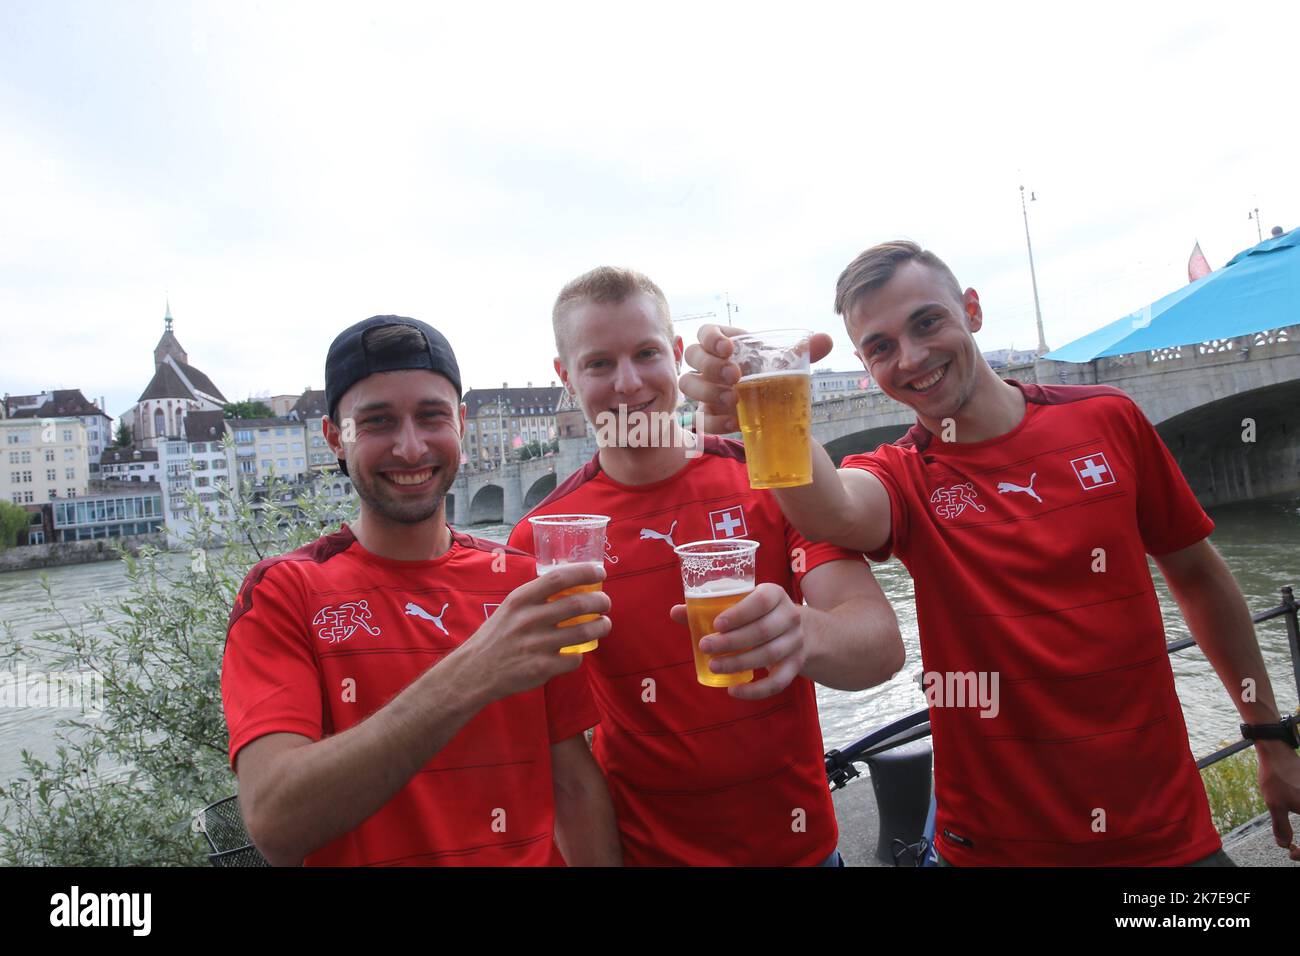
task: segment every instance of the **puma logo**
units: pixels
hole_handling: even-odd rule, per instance
[[[1016,492],[1028,494],[1040,503],[1042,503],[1042,499],[1034,490],[1033,485],[1036,478],[1036,472],[1031,475],[1029,486],[1021,486],[1008,482],[1000,482],[997,487],[998,494],[1003,494],[1012,492]]]
[[[445,635],[449,636],[449,632],[442,622],[442,619],[449,607],[449,603],[445,603],[439,614],[436,617],[412,602],[408,602],[405,607],[405,613],[409,616],[415,616],[433,622],[438,629],[442,631]]]
[[[642,528],[640,532],[640,540],[656,539],[664,541],[672,548],[676,548],[672,535],[678,522],[674,520],[667,533],[660,533],[651,529]]]

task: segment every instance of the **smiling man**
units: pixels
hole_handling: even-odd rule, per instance
[[[985,322],[977,292],[961,287],[944,262],[908,241],[869,248],[839,278],[835,303],[860,359],[886,394],[916,411],[917,423],[899,442],[844,459],[839,472],[816,444],[814,484],[774,492],[785,514],[806,537],[862,550],[878,561],[897,554],[914,579],[923,667],[949,687],[978,680],[1001,691],[993,708],[967,694],[937,695],[931,703],[937,801],[936,846],[943,861],[959,865],[1227,865],[1189,745],[1146,555],[1153,555],[1197,640],[1227,689],[1258,743],[1259,779],[1278,843],[1299,859],[1287,813],[1300,810],[1300,771],[1294,722],[1280,720],[1248,612],[1233,578],[1208,539],[1213,528],[1151,424],[1126,394],[1114,388],[1027,385],[1000,379],[984,360],[973,338]],[[735,429],[734,386],[740,375],[727,335],[741,331],[710,326],[685,356],[697,371],[682,378],[683,392],[703,402],[702,421],[712,431]],[[813,345],[814,361],[829,352],[829,335]]]
[[[360,497],[360,518],[302,549],[261,562],[248,574],[232,612],[222,672],[223,697],[244,819],[256,846],[276,865],[618,865],[622,860],[609,795],[583,735],[598,719],[578,658],[559,654],[562,645],[607,635],[608,617],[560,630],[559,621],[584,613],[603,615],[610,603],[602,593],[575,594],[547,603],[560,590],[603,578],[602,570],[580,565],[537,578],[532,558],[448,528],[443,497],[456,476],[465,411],[456,359],[444,337],[422,321],[378,315],[346,329],[331,345],[326,362],[327,440]]]
[[[627,269],[600,266],[563,287],[552,311],[559,377],[600,433],[596,457],[555,489],[531,514],[590,513],[609,515],[606,592],[611,596],[612,638],[587,655],[585,667],[601,716],[592,749],[608,777],[628,865],[838,866],[837,826],[826,780],[814,682],[851,691],[884,682],[903,665],[904,651],[895,616],[861,554],[807,541],[785,520],[770,492],[750,489],[742,443],[686,433],[676,419],[682,340],[674,333],[664,292],[645,275]],[[753,682],[727,688],[704,686],[697,679],[675,546],[695,541],[743,538],[759,541],[755,589],[714,621],[718,631],[700,642],[714,658],[709,667],[718,676],[765,668]],[[530,524],[521,520],[510,541],[525,551],[533,547]]]

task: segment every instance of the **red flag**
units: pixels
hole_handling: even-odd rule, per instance
[[[1208,262],[1200,249],[1199,242],[1196,242],[1188,263],[1189,284],[1209,274],[1212,270]]]

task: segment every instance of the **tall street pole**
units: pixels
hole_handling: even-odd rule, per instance
[[[1036,280],[1036,276],[1034,264],[1027,217],[1027,207],[1025,201],[1023,184],[1020,188],[1022,203],[1022,214],[1024,219],[1026,238],[1034,297],[1038,337],[1038,354],[1042,355],[1049,351],[1046,344]]]

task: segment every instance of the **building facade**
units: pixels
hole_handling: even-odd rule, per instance
[[[51,505],[53,520],[53,541],[62,542],[115,538],[161,532],[164,528],[163,492],[157,485],[143,485],[126,491],[91,495],[73,500],[57,502]],[[29,534],[29,543],[45,543],[32,539]]]
[[[529,383],[525,388],[510,388],[506,382],[501,389],[471,389],[464,394],[463,400],[467,407],[465,432],[462,438],[463,457],[471,466],[488,467],[516,458],[519,449],[533,442],[544,445],[558,436],[556,416],[559,403],[566,391],[552,382],[549,387],[535,388]]]
[[[305,444],[309,469],[314,475],[338,470],[337,459],[324,439],[323,420],[328,414],[324,391],[307,388],[291,408],[286,417],[303,424],[305,434]]]
[[[77,417],[0,419],[0,498],[22,505],[41,504],[86,494],[89,475],[86,428]]]
[[[133,445],[142,448],[156,448],[167,439],[185,439],[185,417],[196,412],[221,411],[227,400],[207,375],[188,363],[188,356],[174,334],[169,305],[165,317],[165,330],[154,351],[154,375],[135,405],[121,417],[131,430]]]
[[[112,419],[103,409],[103,399],[97,404],[88,400],[79,389],[56,389],[42,392],[36,395],[5,396],[6,417],[47,419],[76,417],[86,429],[87,472],[91,480],[99,477],[100,457],[105,449],[113,443]]]
[[[249,486],[264,486],[272,477],[296,481],[307,477],[312,470],[308,463],[307,441],[304,423],[290,419],[233,419],[228,423],[234,435],[236,472],[242,484]]]
[[[100,460],[100,478],[105,481],[161,484],[162,475],[158,449],[122,448],[114,447],[103,451]]]

